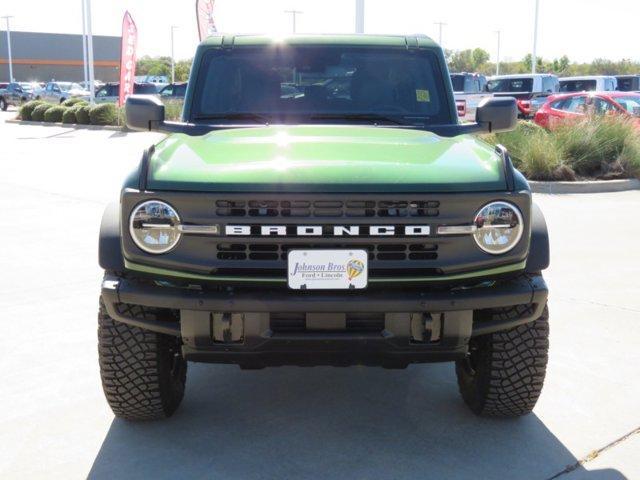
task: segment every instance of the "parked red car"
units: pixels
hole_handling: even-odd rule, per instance
[[[565,122],[578,120],[589,114],[596,115],[621,115],[635,118],[640,129],[640,93],[628,92],[582,92],[578,93],[564,94],[550,96],[545,104],[539,109],[534,118],[535,123],[547,129],[552,129]]]

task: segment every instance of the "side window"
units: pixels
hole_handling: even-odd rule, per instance
[[[557,100],[551,103],[550,107],[553,109],[557,110],[561,110],[565,109],[563,108],[566,102],[567,103],[571,100],[562,99],[558,100]]]
[[[607,100],[597,97],[593,101],[594,108],[594,112],[599,115],[604,115],[610,112],[615,112],[616,110],[615,106]]]
[[[555,78],[553,77],[543,77],[542,88],[543,88],[543,92],[548,93],[552,93],[556,91],[555,86]]]
[[[571,98],[566,101],[562,107],[562,111],[563,110],[573,113],[582,114],[587,114],[586,96],[577,96]]]
[[[108,96],[119,96],[119,85],[110,85],[108,88]]]
[[[160,95],[164,97],[171,96],[173,95],[173,86],[171,85],[169,85],[167,86],[161,90]]]
[[[467,76],[465,76],[464,85],[464,92],[467,93],[473,93],[473,80],[471,77]]]
[[[184,85],[177,85],[175,88],[175,96],[183,97],[186,93],[186,90],[187,84],[182,84]]]
[[[49,92],[52,90],[52,83],[51,85],[50,83],[46,85],[46,91]]]
[[[98,98],[106,97],[108,92],[107,91],[107,87],[102,87],[96,92],[95,96]]]

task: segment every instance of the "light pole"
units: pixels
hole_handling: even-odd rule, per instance
[[[498,30],[494,32],[497,34],[497,46],[496,67],[496,75],[499,75],[500,69],[500,52],[501,32],[502,31]]]
[[[355,0],[356,14],[355,28],[355,32],[360,34],[364,33],[364,18],[365,0]]]
[[[86,16],[85,1],[81,0],[82,8],[82,32],[83,32],[82,36],[83,58],[83,66],[84,82],[85,87],[88,87],[88,77],[87,46]]]
[[[285,10],[285,13],[288,13],[292,15],[292,30],[295,35],[296,32],[296,16],[299,14],[305,13],[304,12],[296,10]]]
[[[537,43],[538,27],[539,5],[539,0],[535,0],[534,30],[533,48],[532,57],[532,73],[534,74],[536,73],[537,55]]]
[[[94,61],[93,40],[92,35],[91,12],[91,0],[85,0],[87,36],[87,52],[88,64],[89,82],[90,102],[93,106],[95,102],[95,94]]]
[[[171,26],[171,83],[175,83],[175,69],[174,50],[174,32],[176,28],[179,28],[176,26]]]
[[[9,20],[14,16],[3,16],[6,22],[7,47],[8,53],[9,78],[9,83],[14,81],[12,65],[11,39],[10,36],[10,24]]]
[[[439,44],[442,48],[443,25],[444,26],[448,25],[447,24],[443,22],[434,22],[434,24],[439,26]]]

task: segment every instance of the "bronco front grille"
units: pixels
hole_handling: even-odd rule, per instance
[[[496,256],[488,255],[477,247],[470,234],[440,235],[437,227],[445,225],[469,225],[480,207],[497,198],[511,201],[521,209],[528,227],[528,193],[475,192],[469,193],[429,192],[426,186],[424,193],[413,191],[402,193],[395,191],[387,193],[379,186],[353,185],[353,191],[319,192],[319,186],[282,184],[280,192],[253,190],[249,191],[129,193],[123,196],[123,211],[129,212],[141,202],[159,195],[178,211],[184,224],[218,226],[218,234],[185,234],[175,249],[163,255],[148,255],[140,251],[127,234],[122,237],[128,261],[156,267],[196,272],[201,274],[242,278],[265,278],[283,280],[287,278],[288,254],[292,249],[305,250],[361,249],[367,251],[369,279],[377,281],[439,277],[453,274],[477,271],[522,261],[526,256],[527,242],[507,254]],[[127,221],[123,215],[122,231],[128,231]]]
[[[281,260],[286,260],[289,250],[296,249],[350,249],[367,250],[370,260],[381,261],[428,260],[436,260],[438,256],[438,245],[432,243],[386,244],[370,243],[358,244],[354,243],[346,244],[319,243],[299,244],[273,243],[262,243],[258,244],[248,243],[237,243],[217,243],[217,259],[222,260],[274,261]]]
[[[295,218],[318,217],[380,217],[384,218],[395,217],[412,217],[416,218],[435,217],[439,215],[440,201],[408,200],[352,200],[348,201],[336,200],[217,200],[215,212],[218,217],[276,217]]]

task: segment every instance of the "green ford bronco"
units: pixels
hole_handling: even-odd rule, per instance
[[[487,98],[478,106],[475,123],[460,124],[443,50],[424,36],[295,36],[283,38],[226,35],[209,38],[200,45],[194,59],[181,122],[165,121],[164,105],[152,96],[130,96],[125,107],[130,129],[167,132],[167,137],[144,152],[139,165],[124,182],[119,203],[106,208],[100,231],[99,262],[104,271],[99,310],[99,358],[105,397],[116,415],[128,419],[153,419],[171,416],[183,399],[188,361],[236,364],[245,370],[284,365],[364,365],[404,368],[413,363],[455,361],[461,396],[474,413],[495,416],[516,416],[531,412],[542,390],[548,351],[547,287],[541,273],[549,265],[549,246],[544,216],[533,203],[527,180],[513,167],[506,149],[487,145],[472,134],[510,130],[516,123],[517,111],[514,98]]]

